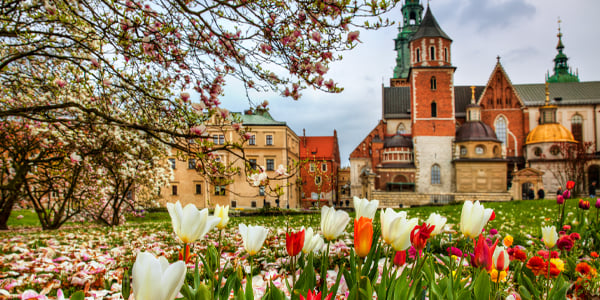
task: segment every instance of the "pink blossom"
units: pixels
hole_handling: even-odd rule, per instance
[[[320,42],[321,40],[321,36],[319,32],[314,31],[311,35],[312,39],[316,41],[316,42]]]
[[[187,102],[189,100],[190,96],[190,94],[186,92],[182,92],[184,93],[180,93],[182,94],[180,95],[182,100],[185,102]]]
[[[56,78],[55,83],[58,87],[63,88],[66,84],[67,83],[63,80],[61,79],[57,79]]]
[[[330,80],[324,82],[324,85],[331,91],[335,88],[335,84],[332,79],[328,79]]]
[[[359,34],[360,32],[358,31],[348,32],[348,42],[351,43],[355,41],[359,41],[360,42],[359,38],[358,40]]]
[[[234,123],[233,122],[232,127],[235,131],[239,131],[241,127],[242,126],[238,123]]]
[[[279,175],[282,176],[288,176],[287,169],[283,164],[280,164],[275,172]]]
[[[83,158],[76,153],[74,151],[72,154],[71,152],[70,159],[72,163],[77,163],[81,162],[82,159]]]
[[[328,69],[327,67],[323,65],[320,62],[315,65],[316,71],[318,74],[323,75],[328,71]]]
[[[98,61],[94,58],[90,59],[91,62],[94,67],[98,68],[100,65]]]
[[[193,134],[201,136],[205,131],[206,133],[206,126],[203,124],[201,124],[201,125],[190,128],[190,132]]]

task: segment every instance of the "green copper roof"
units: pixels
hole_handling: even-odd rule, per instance
[[[241,114],[237,113],[241,120],[243,125],[246,126],[252,125],[257,126],[286,126],[286,122],[282,122],[274,120],[268,111],[260,111],[256,110],[249,114]]]
[[[407,0],[401,9],[403,18],[401,24],[398,28],[399,31],[397,36],[394,40],[395,44],[394,50],[397,52],[396,63],[394,70],[393,78],[408,78],[410,63],[409,43],[413,35],[418,29],[421,23],[423,7],[418,0]]]
[[[577,75],[572,73],[568,64],[568,57],[563,53],[564,45],[562,41],[562,34],[559,26],[559,32],[557,36],[559,40],[556,49],[559,51],[554,59],[554,73],[551,77],[547,75],[545,80],[551,83],[564,82],[579,82],[579,79]]]

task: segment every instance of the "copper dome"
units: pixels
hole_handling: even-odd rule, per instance
[[[497,137],[493,129],[489,126],[481,121],[470,121],[472,122],[467,122],[460,126],[460,127],[456,132],[456,142],[473,141],[493,141],[500,142]]]
[[[386,137],[384,143],[384,148],[403,147],[413,148],[413,144],[411,139],[408,137],[403,136],[398,134],[392,137]]]

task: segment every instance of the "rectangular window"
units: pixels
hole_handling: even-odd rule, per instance
[[[231,206],[232,208],[236,208],[237,206],[237,201],[233,200],[232,202],[231,200]]]
[[[218,196],[219,195],[225,195],[225,186],[215,186],[215,192],[214,194]]]
[[[273,171],[274,169],[274,159],[266,159],[266,170],[269,171]]]
[[[249,139],[249,145],[256,145],[256,137],[255,135],[251,135]]]
[[[176,196],[178,193],[178,187],[175,185],[173,185],[172,188],[172,195]]]
[[[309,171],[311,172],[315,172],[315,165],[314,163],[310,163],[309,167]]]
[[[257,204],[256,206],[256,201],[251,201],[251,206],[252,208],[256,208]]]
[[[176,169],[176,160],[173,158],[169,158],[168,161],[169,159],[169,163],[171,167],[171,169]]]
[[[264,196],[265,194],[265,188],[264,186],[260,186],[259,189],[259,194],[260,196]]]
[[[225,142],[224,135],[213,135],[213,142],[214,144],[223,145]]]
[[[196,167],[196,160],[194,159],[188,159],[188,169],[195,169]]]
[[[322,171],[325,172],[327,171],[327,164],[326,163],[322,163],[321,168],[322,166]]]
[[[251,168],[254,169],[258,168],[257,167],[257,160],[255,159],[249,159],[249,163]]]
[[[195,186],[195,190],[196,194],[202,194],[202,188],[201,184],[196,184]]]
[[[273,145],[273,136],[271,135],[266,135],[266,145]]]

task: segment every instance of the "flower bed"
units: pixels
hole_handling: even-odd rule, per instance
[[[358,295],[366,299],[374,297],[393,299],[389,293],[395,291],[399,295],[411,280],[414,288],[402,292],[415,297],[424,293],[429,299],[445,299],[450,295],[468,298],[481,293],[509,298],[549,298],[579,297],[583,299],[600,294],[597,273],[599,265],[597,252],[598,244],[596,214],[574,200],[566,200],[564,206],[556,207],[548,201],[484,204],[494,207],[495,220],[482,214],[471,212],[465,217],[464,206],[451,206],[407,209],[402,222],[413,225],[406,233],[395,232],[399,226],[385,225],[400,222],[395,212],[382,220],[379,213],[358,211],[357,216],[365,216],[357,235],[349,216],[345,227],[343,214],[330,216],[333,227],[322,229],[322,214],[269,217],[233,217],[220,229],[208,228],[208,233],[200,241],[187,243],[190,247],[188,255],[180,235],[176,234],[170,221],[141,222],[113,228],[84,225],[74,225],[58,231],[45,232],[23,229],[0,233],[0,298],[60,298],[60,291],[69,296],[80,290],[90,299],[122,299],[122,290],[129,291],[129,284],[122,285],[132,272],[134,262],[144,253],[164,258],[173,265],[180,260],[187,261],[183,294],[204,289],[193,281],[195,262],[199,264],[198,280],[213,294],[219,274],[223,274],[219,286],[221,290],[236,277],[240,279],[229,292],[227,297],[248,289],[248,274],[252,273],[252,297],[283,295],[295,299],[326,290],[340,299]],[[298,253],[299,234],[302,226],[314,229],[313,238],[325,233],[325,245],[294,256],[288,255]],[[250,252],[239,233],[240,223],[263,227],[268,231],[264,243],[255,240]],[[427,221],[443,228],[441,233],[423,225],[430,211],[437,211],[449,220],[441,226],[439,217]],[[218,266],[208,257],[214,252],[221,253]],[[354,246],[356,240],[361,245],[359,254],[365,258],[357,257]],[[373,232],[365,231],[366,219],[370,219]],[[540,209],[534,210],[521,208],[539,203]],[[565,206],[564,224],[556,230]],[[303,245],[310,240],[307,229],[303,235]],[[541,227],[553,224],[555,229],[548,227],[542,238]],[[289,240],[297,245],[286,247],[286,232]],[[409,221],[417,215],[420,219],[415,225]],[[370,238],[372,242],[370,249],[363,242]],[[327,261],[322,259],[322,253],[329,253]],[[295,293],[289,293],[295,283]],[[521,216],[512,211],[523,211]],[[364,202],[372,207],[374,202]]]

